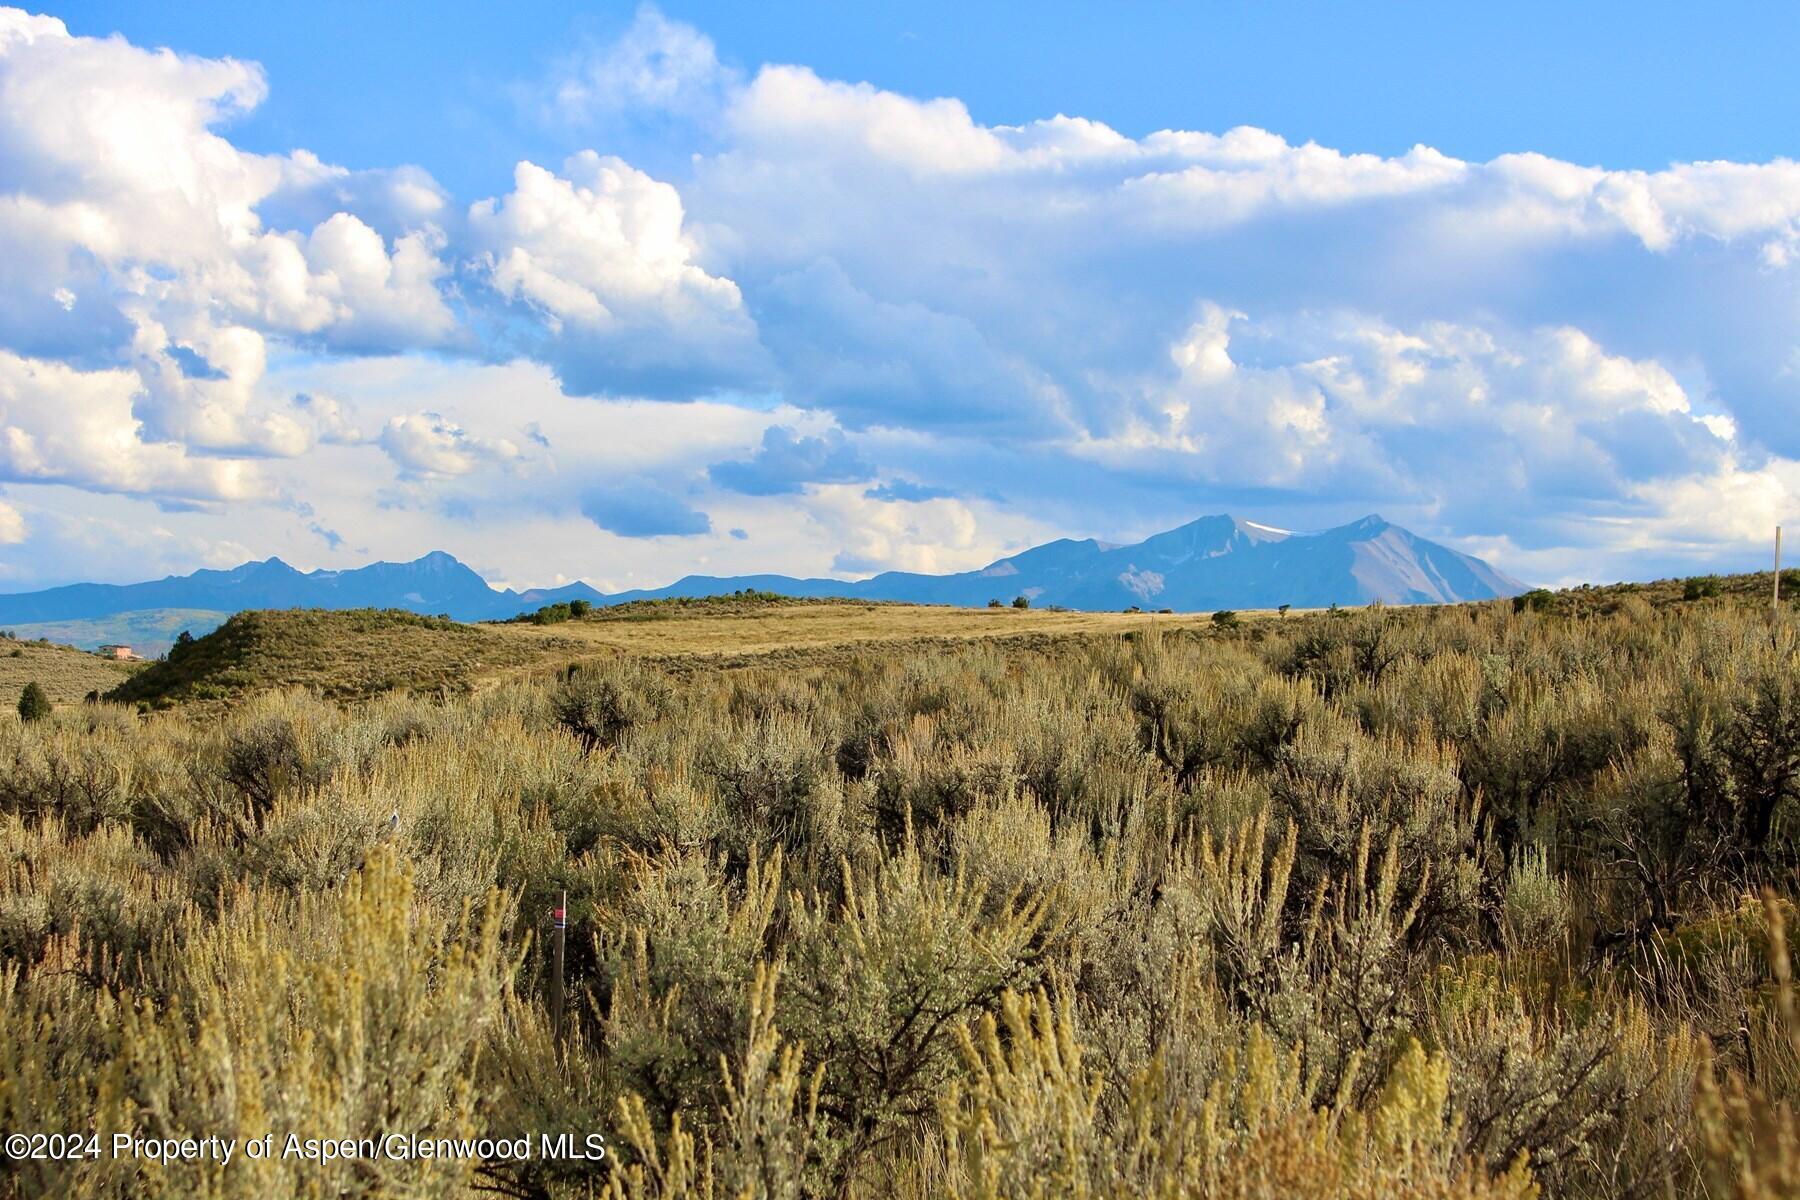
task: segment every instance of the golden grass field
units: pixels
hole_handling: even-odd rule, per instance
[[[566,654],[569,639],[641,655],[661,658],[695,656],[728,658],[911,642],[958,642],[976,638],[1090,635],[1109,635],[1156,626],[1166,629],[1204,626],[1211,620],[1208,614],[1101,613],[861,603],[820,602],[799,604],[773,604],[753,609],[680,611],[639,617],[604,612],[588,619],[541,627],[525,624],[492,626],[498,632],[518,640],[557,640],[556,652]]]
[[[78,702],[90,691],[106,692],[123,682],[143,665],[115,662],[66,646],[24,641],[0,640],[0,698],[9,710],[27,683],[34,680],[42,686],[54,705]]]

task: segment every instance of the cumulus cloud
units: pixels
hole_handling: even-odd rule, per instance
[[[404,344],[433,341],[449,331],[454,321],[435,287],[441,273],[424,205],[414,204],[415,222],[386,241],[358,217],[342,210],[324,215],[310,230],[270,229],[258,208],[273,197],[335,173],[310,155],[268,156],[239,151],[215,127],[261,103],[268,84],[256,65],[142,50],[120,39],[73,38],[60,21],[4,9],[0,24],[0,244],[21,251],[0,259],[0,283],[13,303],[39,297],[39,310],[7,313],[27,329],[57,319],[43,307],[72,313],[75,300],[115,311],[115,324],[88,324],[99,339],[152,321],[165,326],[239,325],[257,331]]]
[[[735,74],[720,64],[713,41],[693,26],[668,19],[654,4],[642,4],[628,30],[613,43],[567,63],[554,89],[553,106],[562,117],[580,123],[652,111],[690,117],[709,116],[719,108],[723,91],[735,82]]]
[[[1260,324],[1243,313],[1212,306],[1170,346],[1168,372],[1118,384],[1122,417],[1106,433],[1078,439],[1071,451],[1118,472],[1239,489],[1276,489],[1297,497],[1324,494],[1414,505],[1468,534],[1494,532],[1498,521],[1521,533],[1573,510],[1636,509],[1670,482],[1712,476],[1737,453],[1729,424],[1702,410],[1661,363],[1610,353],[1584,332],[1565,326],[1499,334],[1480,327],[1436,321],[1401,329],[1361,312],[1279,319]]]
[[[580,506],[582,514],[603,530],[625,538],[648,538],[666,536],[690,537],[710,533],[712,529],[710,518],[677,496],[648,480],[638,479],[594,487],[582,495]]]
[[[966,570],[985,565],[1004,553],[1047,538],[1047,530],[1032,521],[998,513],[959,499],[943,498],[906,504],[870,498],[862,488],[846,485],[823,486],[807,501],[806,513],[838,548],[831,568],[841,574],[864,575],[886,570],[938,573]]]
[[[772,426],[764,431],[761,446],[751,459],[715,464],[709,470],[710,479],[718,486],[748,495],[763,496],[798,494],[810,483],[848,483],[865,481],[873,477],[873,468],[839,430],[830,430],[819,436],[804,436],[787,426]]]
[[[442,234],[429,224],[428,186],[413,171],[411,207],[397,198],[408,188],[397,176],[389,189],[393,234],[387,239],[350,211],[322,212],[311,228],[271,228],[259,209],[272,198],[349,175],[303,153],[282,157],[241,152],[217,129],[262,102],[268,83],[255,64],[142,50],[122,40],[72,37],[60,20],[0,9],[0,345],[10,348],[11,409],[30,412],[30,426],[15,420],[8,460],[13,473],[174,497],[242,497],[255,491],[253,468],[223,458],[301,455],[313,446],[320,431],[261,388],[272,336],[349,349],[431,344],[451,336],[456,323],[440,292]],[[67,365],[74,394],[61,404],[31,404],[23,375],[51,378],[55,360]],[[78,455],[103,443],[107,450],[83,463]]]
[[[355,416],[350,406],[337,397],[326,393],[310,392],[296,392],[292,399],[293,408],[302,420],[308,424],[317,441],[328,444],[353,445],[365,441],[365,436],[357,426]]]
[[[29,359],[0,350],[0,480],[24,483],[58,483],[103,492],[140,493],[198,501],[245,500],[267,493],[254,463],[193,455],[180,443],[149,439],[132,411],[139,381],[129,370],[78,371],[62,363]]]
[[[1221,134],[1168,131],[1133,140],[1093,122],[1063,116],[1018,127],[982,126],[956,101],[921,100],[822,79],[799,67],[762,70],[730,108],[733,144],[701,160],[683,193],[697,222],[731,226],[726,258],[795,397],[831,411],[847,424],[938,428],[987,417],[1016,435],[1062,421],[1097,434],[1118,418],[1114,393],[1094,381],[1155,362],[1202,298],[1267,317],[1323,308],[1358,308],[1400,323],[1447,319],[1514,330],[1566,323],[1645,356],[1743,358],[1745,340],[1726,322],[1703,332],[1672,314],[1719,307],[1722,289],[1745,314],[1792,308],[1773,267],[1793,241],[1800,202],[1794,164],[1687,164],[1652,173],[1606,171],[1524,154],[1471,164],[1422,146],[1395,157],[1349,153],[1244,127]],[[1751,431],[1800,443],[1800,434],[1779,432],[1776,403],[1744,396]],[[1617,273],[1632,284],[1597,294],[1594,280]]]
[[[0,501],[0,544],[17,544],[24,541],[26,534],[26,524],[22,513],[14,506],[4,501]]]
[[[565,162],[561,177],[528,161],[517,165],[512,193],[473,205],[468,221],[488,282],[501,294],[537,312],[547,335],[538,350],[556,362],[567,385],[579,392],[695,391],[741,378],[759,360],[755,331],[735,282],[710,274],[695,262],[695,245],[685,229],[680,193],[620,160],[584,151]]]
[[[380,446],[400,468],[404,476],[415,478],[446,478],[464,475],[485,464],[503,464],[518,461],[522,456],[520,449],[510,440],[473,435],[436,412],[419,412],[391,418],[380,434]]]
[[[705,556],[766,555],[743,568],[955,569],[1036,534],[1140,534],[1206,509],[1236,507],[1302,528],[1377,509],[1551,579],[1613,545],[1621,574],[1747,545],[1799,497],[1800,423],[1792,420],[1800,163],[1697,162],[1629,172],[1524,153],[1466,162],[1423,145],[1393,156],[1292,141],[1266,130],[1162,131],[1134,138],[1077,115],[986,125],[955,97],[915,98],[789,64],[736,72],[703,33],[645,6],[623,36],[552,71],[556,127],[583,149],[556,166],[520,161],[501,196],[456,196],[405,162],[352,170],[303,152],[252,154],[232,143],[229,125],[280,85],[255,65],[72,36],[59,20],[0,9],[0,481],[124,505],[215,505],[244,501],[244,516],[169,545],[248,543],[280,524],[289,552],[368,526],[372,492],[430,499],[389,512],[395,535],[437,544],[428,520],[455,504],[508,576],[567,570],[570,541],[617,554],[606,534],[644,539],[614,571],[680,574]],[[32,547],[49,508],[31,491]],[[1717,496],[1745,517],[1707,519]]]

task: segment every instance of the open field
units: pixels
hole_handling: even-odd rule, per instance
[[[542,636],[546,632],[644,656],[751,656],[814,650],[842,650],[870,644],[949,643],[974,639],[1116,635],[1127,630],[1198,628],[1210,625],[1209,614],[1105,613],[811,601],[802,603],[655,605],[596,610],[585,619],[541,627],[524,623],[491,626],[514,637]]]
[[[1735,596],[1663,588],[1437,609],[1369,609],[1244,621],[770,604],[757,616],[740,600],[500,629],[390,613],[249,614],[174,656],[155,695],[207,700],[153,712],[97,703],[0,732],[0,1125],[179,1136],[604,1133],[608,1159],[387,1160],[354,1148],[341,1160],[145,1165],[112,1158],[0,1163],[0,1195],[687,1197],[1287,1198],[1776,1197],[1800,1176],[1800,1031],[1788,982],[1800,864],[1800,618]],[[567,895],[561,1048],[554,1032],[550,912]]]
[[[79,701],[91,691],[106,693],[126,680],[144,665],[102,659],[93,654],[66,646],[0,638],[0,699],[9,710],[27,683],[35,680],[44,688],[53,704],[66,704]]]
[[[624,654],[656,660],[678,671],[721,668],[821,666],[872,653],[904,653],[987,640],[1034,648],[1152,631],[1224,634],[1210,614],[1108,613],[979,608],[793,599],[760,594],[645,602],[593,610],[576,619],[470,624],[396,611],[295,610],[245,613],[119,688],[115,699],[158,704],[188,700],[220,701],[275,687],[302,686],[342,700],[391,691],[444,694],[491,686],[500,681]],[[1628,607],[1648,609],[1742,603],[1753,607],[1768,585],[1767,577],[1737,576],[1710,582],[1695,599],[1680,580],[1536,593],[1515,603],[1569,618],[1612,615]],[[1313,614],[1259,610],[1237,613],[1237,622],[1262,636]]]
[[[272,687],[300,686],[343,700],[393,690],[438,694],[488,686],[499,680],[621,654],[663,660],[686,667],[824,663],[879,646],[895,651],[981,639],[1041,643],[1155,628],[1210,628],[1208,616],[1160,616],[788,601],[728,600],[601,609],[585,618],[550,624],[467,624],[402,612],[306,610],[244,613],[129,682],[113,698],[128,701],[222,700]]]

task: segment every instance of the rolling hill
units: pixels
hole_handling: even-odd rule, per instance
[[[0,639],[0,714],[9,715],[26,683],[36,682],[43,688],[53,704],[68,704],[80,701],[90,692],[105,693],[129,680],[145,664],[114,661],[64,645],[34,641]]]

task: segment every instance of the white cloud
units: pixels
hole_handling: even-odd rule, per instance
[[[888,501],[870,498],[861,485],[826,485],[816,488],[803,502],[807,516],[823,531],[827,543],[839,548],[831,566],[836,573],[866,576],[886,569],[934,573],[961,571],[983,566],[1013,549],[1029,544],[1027,537],[1043,540],[1051,535],[1044,525],[954,498],[936,498],[917,501]]]
[[[328,444],[354,445],[365,440],[352,407],[334,395],[317,392],[296,392],[293,398],[293,408],[297,418],[307,423],[316,441]]]
[[[331,304],[331,322],[347,339],[367,339],[380,345],[404,345],[414,340],[431,341],[447,335],[455,323],[438,290],[438,281],[448,269],[436,256],[444,239],[435,230],[411,232],[395,239],[391,253],[379,234],[357,217],[340,211],[319,224],[308,237],[306,252],[316,291]]]
[[[257,206],[300,179],[334,172],[307,154],[288,159],[240,152],[213,127],[260,104],[268,88],[259,67],[229,59],[207,60],[139,49],[120,39],[73,38],[59,21],[0,10],[0,115],[0,236],[28,234],[38,241],[37,265],[59,262],[67,275],[81,258],[104,265],[142,313],[173,305],[199,311],[222,307],[236,319],[273,330],[316,332],[353,324],[363,306],[404,306],[407,337],[428,342],[448,329],[448,314],[430,286],[440,272],[422,231],[387,246],[347,213],[326,219],[307,238],[266,228]]]
[[[401,467],[403,474],[413,477],[452,477],[466,474],[484,464],[505,464],[519,461],[523,456],[518,446],[506,438],[493,438],[472,434],[436,412],[420,412],[392,418],[383,429],[380,438],[381,447]]]
[[[569,63],[554,89],[553,106],[562,117],[579,122],[643,109],[689,116],[707,116],[717,108],[721,89],[731,81],[733,75],[720,65],[712,40],[688,24],[668,20],[653,4],[642,4],[628,30],[611,45]]]
[[[0,501],[0,544],[17,544],[25,541],[26,531],[26,524],[23,514],[14,506],[4,501]]]
[[[239,500],[267,493],[255,464],[229,459],[193,456],[177,442],[148,440],[132,409],[138,382],[132,371],[116,370],[81,372],[60,363],[28,359],[0,350],[0,480],[63,483],[99,491],[160,495],[199,501]]]
[[[564,179],[528,162],[517,165],[514,191],[503,200],[478,203],[469,214],[475,234],[489,247],[494,285],[510,296],[531,301],[554,318],[601,324],[628,321],[645,309],[658,319],[679,319],[710,312],[734,313],[742,306],[738,290],[729,280],[715,279],[692,263],[692,245],[684,234],[680,194],[617,159],[585,151],[566,162]]]
[[[258,393],[270,336],[301,336],[354,347],[435,343],[453,334],[455,322],[440,293],[442,235],[425,220],[434,211],[418,175],[391,181],[389,213],[410,206],[420,224],[386,239],[350,212],[326,215],[308,232],[269,228],[258,207],[285,189],[348,175],[302,153],[288,158],[242,152],[216,128],[261,103],[268,85],[255,64],[145,51],[122,40],[73,37],[59,21],[0,9],[0,342],[22,350],[51,345],[112,363],[138,377],[137,417],[152,440],[228,454],[293,455],[312,444],[303,427]]]
[[[1426,487],[1435,493],[1490,477],[1500,463],[1508,484],[1532,496],[1551,493],[1553,473],[1577,462],[1594,478],[1660,479],[1713,470],[1730,448],[1730,422],[1698,413],[1678,380],[1659,363],[1609,353],[1584,332],[1567,326],[1500,334],[1479,327],[1432,321],[1407,330],[1355,311],[1258,323],[1244,314],[1207,304],[1202,315],[1169,349],[1174,374],[1120,382],[1122,422],[1114,432],[1080,440],[1080,450],[1124,466],[1134,453],[1174,456],[1192,475],[1248,485],[1323,483],[1333,472],[1360,470],[1362,486]],[[1251,366],[1233,359],[1233,345],[1241,340],[1260,361]],[[1408,451],[1408,442],[1437,443],[1441,455]]]
[[[585,151],[567,160],[562,177],[529,162],[517,164],[514,190],[505,197],[478,202],[469,212],[469,227],[490,284],[502,294],[540,311],[552,340],[545,352],[562,366],[565,380],[580,391],[629,391],[648,384],[661,371],[689,381],[718,371],[730,376],[757,359],[756,334],[735,282],[710,274],[695,262],[695,245],[685,228],[680,193],[620,160]]]
[[[436,541],[446,515],[506,577],[599,571],[566,556],[586,552],[617,582],[652,583],[702,565],[823,570],[831,563],[936,569],[979,564],[1012,538],[1059,532],[1020,514],[1054,512],[1086,534],[1238,506],[1294,525],[1381,508],[1540,565],[1602,528],[1642,564],[1750,542],[1754,524],[1794,504],[1800,428],[1792,419],[1793,274],[1800,259],[1800,164],[1703,162],[1621,172],[1525,153],[1468,163],[1423,146],[1392,156],[1292,142],[1260,128],[1127,135],[1079,115],[987,126],[955,98],[919,99],[781,64],[739,76],[703,33],[644,7],[621,41],[572,61],[552,81],[561,134],[584,130],[620,158],[584,149],[554,169],[520,161],[504,196],[453,197],[418,166],[347,170],[304,152],[253,155],[232,144],[228,127],[274,87],[257,65],[71,36],[59,21],[0,9],[0,468],[7,479],[182,503],[254,498],[286,507],[183,516],[194,543],[250,543],[292,523],[295,548],[322,545],[307,529],[381,529],[389,554]],[[708,490],[708,467],[742,459],[776,425],[828,440],[875,477],[928,483],[880,493],[813,480],[798,501]],[[581,516],[581,504],[624,478],[711,517],[715,534],[621,542]],[[1705,498],[1729,495],[1750,520],[1702,520]],[[628,134],[654,128],[638,166]],[[32,546],[50,501],[33,494]]]
[[[1011,158],[1007,144],[993,131],[977,125],[962,102],[952,99],[918,101],[863,84],[826,81],[804,67],[776,66],[764,68],[733,104],[729,114],[730,129],[747,145],[790,162],[818,157],[849,158],[902,167],[921,174],[975,171],[1000,167]]]

